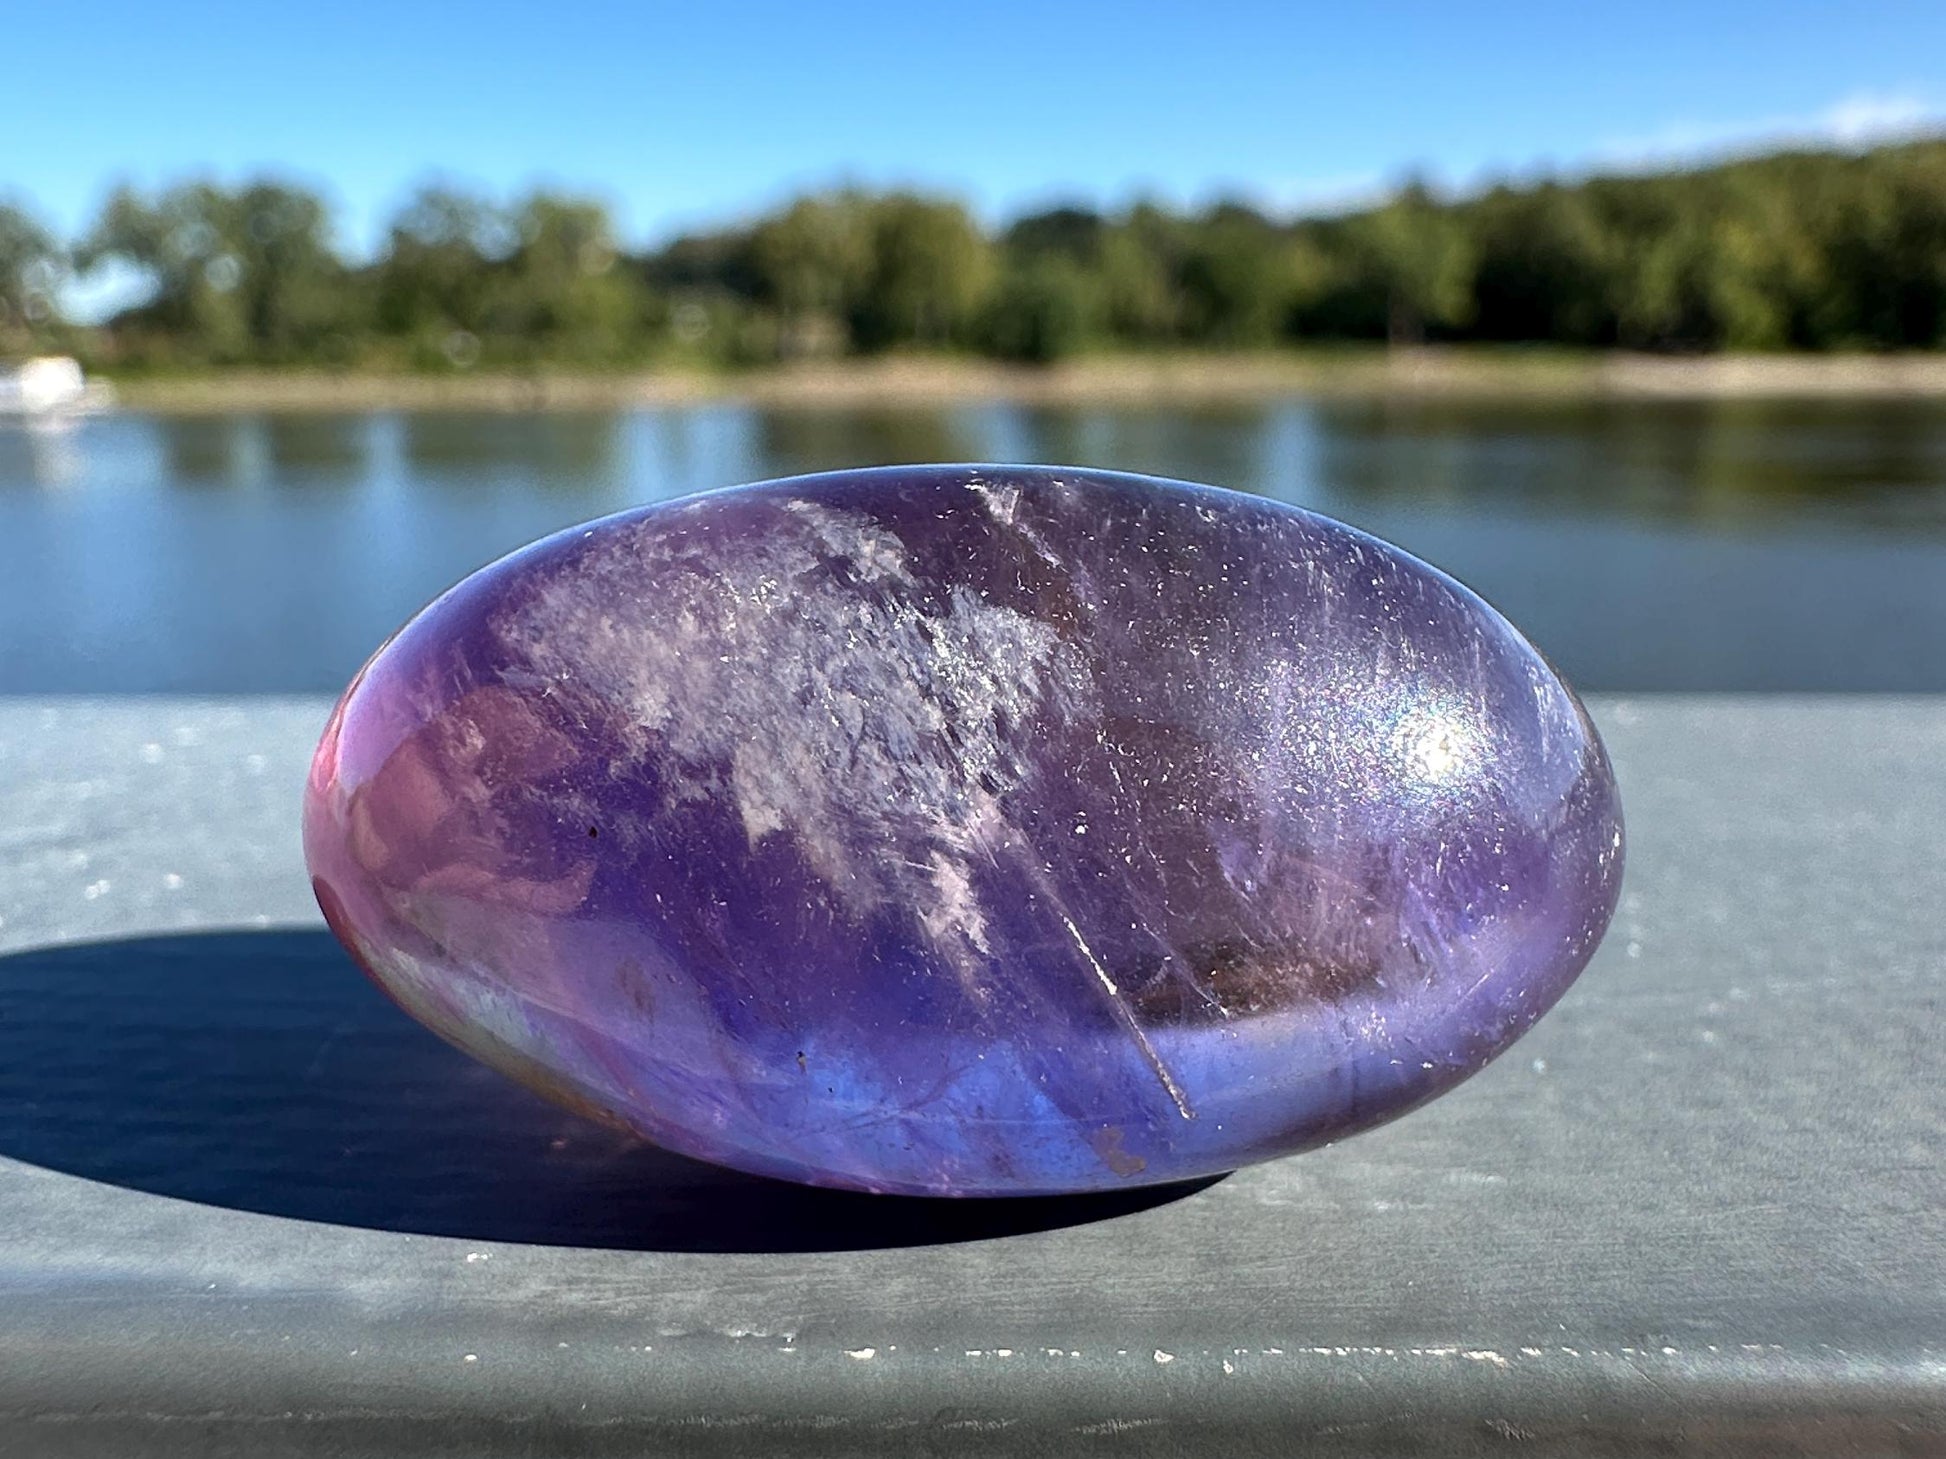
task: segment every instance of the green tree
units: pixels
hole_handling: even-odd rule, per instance
[[[332,246],[330,214],[322,199],[309,191],[274,181],[257,181],[243,187],[229,203],[228,256],[236,261],[236,293],[253,356],[261,360],[283,363],[320,356],[340,333],[361,323],[357,306],[348,296],[346,270]]]
[[[600,202],[538,192],[514,207],[510,219],[516,242],[503,267],[482,259],[495,282],[477,322],[494,354],[584,364],[612,364],[640,356],[651,307],[649,292],[637,274],[621,265],[612,219]]]
[[[1260,347],[1275,342],[1285,331],[1298,289],[1290,235],[1253,209],[1233,203],[1219,205],[1206,214],[1185,237],[1178,273],[1184,331],[1195,341],[1231,347]]]
[[[1115,339],[1133,344],[1158,345],[1175,339],[1181,328],[1183,308],[1178,278],[1183,252],[1184,224],[1162,208],[1150,202],[1140,202],[1114,223],[1101,239],[1098,262],[1107,332]]]
[[[1847,162],[1825,189],[1826,286],[1812,304],[1811,313],[1819,334],[1838,343],[1899,348],[1946,347],[1946,143],[1890,149]]]
[[[383,331],[408,341],[421,363],[436,363],[442,358],[462,364],[477,356],[482,335],[490,331],[490,313],[520,236],[503,208],[448,184],[427,185],[410,198],[388,225],[386,244],[375,270],[376,316]]]
[[[1776,350],[1804,342],[1797,327],[1799,314],[1819,266],[1815,249],[1800,231],[1787,198],[1753,189],[1718,217],[1709,232],[1708,301],[1712,318],[1711,343],[1739,350]]]
[[[1589,190],[1546,183],[1527,190],[1498,187],[1463,212],[1477,247],[1472,328],[1475,337],[1499,340],[1544,340],[1588,346],[1614,343],[1617,333],[1612,277],[1616,265],[1617,239],[1600,214]]]
[[[852,336],[861,349],[875,350],[903,344],[950,345],[966,340],[994,272],[990,245],[962,203],[902,192],[882,196],[871,209],[871,265],[862,290],[848,304]]]
[[[1721,343],[1711,299],[1712,225],[1715,203],[1663,178],[1619,183],[1608,190],[1611,225],[1625,242],[1612,284],[1619,342],[1630,347],[1652,349],[1701,349]]]
[[[834,353],[850,346],[850,322],[871,290],[876,246],[873,201],[861,193],[849,190],[831,196],[799,198],[779,213],[760,221],[749,239],[749,257],[754,296],[779,315],[783,352],[790,354]]]
[[[1421,183],[1410,183],[1382,207],[1354,219],[1350,238],[1386,298],[1387,339],[1396,345],[1422,341],[1429,326],[1464,326],[1472,321],[1475,305],[1473,286],[1478,252],[1462,220],[1451,210],[1440,207]]]
[[[58,323],[57,292],[68,266],[65,250],[23,204],[0,200],[0,348],[33,348],[49,339]]]
[[[1008,226],[999,239],[1001,246],[1011,258],[1024,261],[1050,257],[1060,257],[1085,266],[1091,266],[1098,262],[1111,225],[1102,215],[1088,208],[1067,205],[1024,216]]]
[[[999,241],[997,278],[987,297],[978,333],[982,349],[1002,358],[1045,364],[1076,353],[1096,342],[1105,330],[1104,248],[1111,228],[1099,214],[1079,207],[1061,207],[1019,219],[1004,231]]]
[[[1048,253],[1007,264],[987,302],[979,334],[984,349],[1000,358],[1049,364],[1085,349],[1098,337],[1103,311],[1099,276],[1072,258],[1060,253]]]
[[[153,287],[150,301],[117,321],[125,330],[162,337],[176,354],[217,363],[291,362],[316,356],[327,340],[346,327],[354,310],[345,269],[331,247],[328,210],[316,195],[283,181],[257,180],[231,191],[210,183],[180,184],[152,198],[126,187],[116,189],[76,253],[83,269],[113,259],[146,275]]]
[[[54,316],[64,252],[22,205],[0,206],[0,348],[73,344],[105,360],[292,363],[340,358],[592,366],[678,356],[730,363],[887,348],[975,348],[1012,359],[1051,360],[1099,345],[1257,348],[1288,339],[1529,340],[1658,350],[1946,347],[1946,139],[1847,153],[1803,150],[1668,173],[1503,187],[1448,203],[1417,184],[1363,212],[1290,220],[1231,203],[1188,216],[1147,201],[1111,217],[1078,205],[1036,211],[989,238],[959,202],[918,193],[845,190],[803,197],[750,224],[684,234],[640,256],[625,256],[608,212],[591,200],[540,192],[509,207],[450,187],[426,187],[401,209],[375,262],[351,265],[334,249],[328,208],[315,193],[271,178],[231,188],[189,181],[152,193],[119,188],[72,253],[82,268],[112,258],[149,280],[149,297],[98,331],[70,329]]]

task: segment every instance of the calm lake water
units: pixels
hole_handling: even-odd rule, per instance
[[[1105,466],[1213,482],[1317,509],[1395,541],[1465,580],[1514,618],[1583,689],[1946,690],[1946,402],[1511,404],[1293,401],[1222,409],[1044,408],[988,403],[948,409],[782,410],[723,404],[599,414],[371,414],[174,418],[113,414],[56,435],[0,425],[0,693],[335,691],[391,629],[460,575],[534,538],[575,521],[705,488],[823,468],[920,460],[1040,461]]]

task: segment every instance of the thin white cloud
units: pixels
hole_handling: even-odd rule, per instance
[[[1534,159],[1524,164],[1483,167],[1455,174],[1424,173],[1436,192],[1465,195],[1501,182],[1518,185],[1548,177],[1574,177],[1609,171],[1651,170],[1697,164],[1789,146],[1859,148],[1916,137],[1946,134],[1946,104],[1916,90],[1855,92],[1810,115],[1724,122],[1677,122],[1646,135],[1598,144],[1586,157]],[[1252,189],[1238,188],[1212,195],[1256,197],[1272,214],[1314,216],[1351,212],[1380,205],[1399,188],[1403,173],[1353,174],[1278,178]]]
[[[1922,132],[1946,123],[1946,113],[1916,94],[1880,94],[1867,92],[1848,97],[1827,109],[1819,119],[1819,129],[1844,145],[1857,145]]]
[[[1350,212],[1379,205],[1397,188],[1399,178],[1371,173],[1344,173],[1331,175],[1275,179],[1257,190],[1273,211],[1314,216]]]
[[[1851,94],[1811,115],[1728,122],[1677,122],[1649,135],[1612,141],[1595,149],[1595,163],[1631,167],[1660,166],[1793,144],[1860,147],[1946,130],[1946,105],[1915,91],[1880,92],[1865,91]]]

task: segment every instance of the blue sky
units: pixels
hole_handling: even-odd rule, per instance
[[[981,5],[765,3],[699,5],[334,0],[327,5],[158,0],[12,0],[0,38],[0,192],[25,193],[62,230],[78,229],[114,178],[150,184],[197,172],[234,180],[266,168],[324,186],[339,205],[347,244],[368,248],[389,208],[434,171],[502,194],[544,180],[605,194],[635,239],[738,216],[806,187],[842,180],[933,183],[966,196],[990,217],[1051,200],[1123,201],[1143,191],[1181,202],[1238,194],[1284,209],[1353,199],[1415,170],[1447,184],[1701,155],[1785,135],[1857,141],[1946,118],[1946,4],[1740,0],[1730,3],[1219,4],[997,0]]]

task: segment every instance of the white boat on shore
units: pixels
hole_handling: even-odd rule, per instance
[[[54,422],[96,412],[112,402],[112,388],[104,382],[88,382],[79,363],[68,356],[33,357],[14,365],[0,365],[0,421]]]

